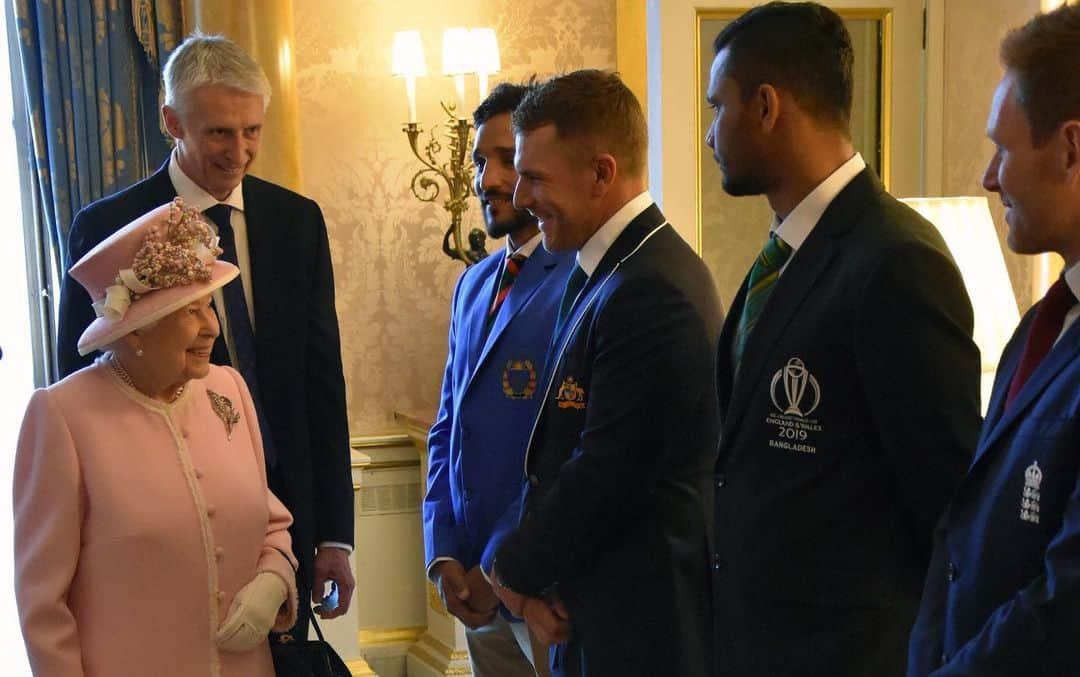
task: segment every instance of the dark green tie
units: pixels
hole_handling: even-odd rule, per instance
[[[575,265],[567,280],[565,289],[560,304],[553,338],[559,334],[566,320],[573,308],[578,295],[588,280],[588,276],[579,265]]]
[[[733,343],[733,363],[737,367],[743,354],[748,338],[752,332],[783,266],[792,253],[792,248],[779,237],[773,234],[760,252],[751,269],[746,296]]]

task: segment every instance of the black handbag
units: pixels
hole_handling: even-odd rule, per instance
[[[353,677],[351,672],[329,643],[326,642],[316,619],[316,613],[309,607],[310,621],[315,630],[318,640],[299,639],[288,633],[270,635],[270,644],[272,659],[276,677]],[[287,552],[275,547],[278,552],[292,565],[292,560]]]
[[[288,633],[272,637],[270,644],[276,677],[351,677],[351,672],[329,643],[326,642],[313,612],[311,621],[319,640],[298,640]]]

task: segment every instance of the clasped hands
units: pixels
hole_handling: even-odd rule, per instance
[[[568,641],[570,633],[569,614],[564,604],[556,598],[542,599],[522,595],[500,584],[497,572],[493,572],[493,581],[489,582],[477,565],[467,572],[458,561],[448,560],[438,563],[432,571],[436,586],[449,612],[460,620],[468,627],[474,629],[488,624],[493,620],[501,601],[514,617],[523,618],[538,640],[547,645]]]

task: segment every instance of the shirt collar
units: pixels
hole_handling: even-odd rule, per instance
[[[1078,299],[1080,299],[1080,262],[1074,264],[1064,272],[1064,277],[1067,285],[1073,294]]]
[[[536,249],[542,239],[538,230],[530,239],[516,249],[514,249],[509,237],[506,238],[505,253],[507,257],[515,254],[523,256],[527,259]]]
[[[636,217],[647,209],[654,201],[647,189],[627,202],[598,229],[582,247],[577,254],[577,263],[587,275],[591,277],[605,254],[612,244]]]
[[[788,215],[782,222],[774,215],[770,232],[774,232],[795,251],[801,246],[822,216],[829,205],[836,197],[867,165],[859,153],[855,154],[808,194]]]
[[[244,206],[242,184],[237,186],[226,199],[220,201],[197,184],[180,168],[177,158],[177,151],[174,149],[170,157],[168,168],[169,177],[178,196],[182,198],[187,206],[200,212],[220,203],[229,205],[235,209],[244,212]]]

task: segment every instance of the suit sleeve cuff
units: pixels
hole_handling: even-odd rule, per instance
[[[331,547],[345,550],[347,554],[352,554],[354,550],[353,546],[345,543],[333,541],[323,541],[318,544],[318,548],[321,549]]]
[[[446,561],[457,561],[454,557],[443,556],[434,558],[427,566],[426,570],[427,576],[430,581],[434,582],[433,570],[437,564]]]

